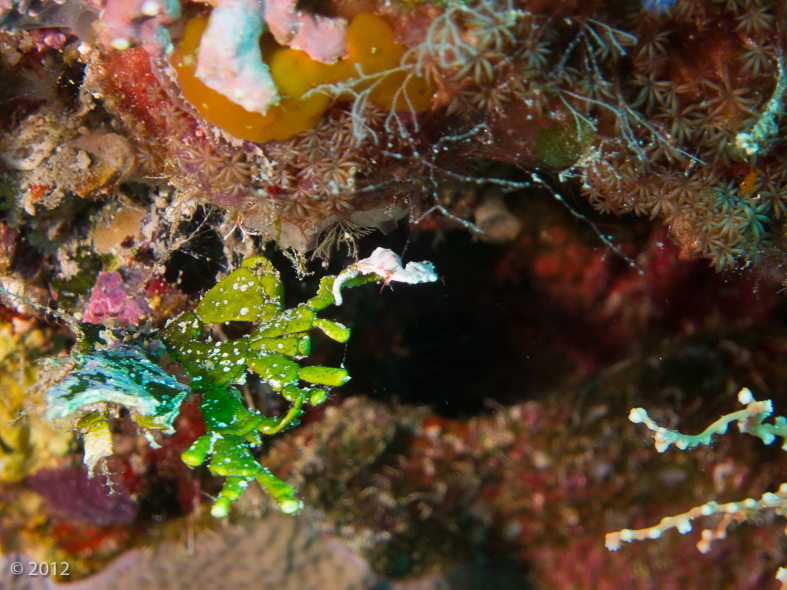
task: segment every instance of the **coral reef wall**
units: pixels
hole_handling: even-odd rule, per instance
[[[511,191],[528,183],[488,171],[493,162],[512,164],[566,190],[577,190],[595,208],[605,214],[646,216],[663,221],[685,257],[704,257],[718,270],[768,260],[779,266],[785,210],[783,136],[779,131],[787,82],[783,52],[783,6],[777,2],[680,2],[658,7],[632,2],[543,3],[490,0],[444,5],[331,6],[332,16],[310,20],[293,5],[265,9],[266,21],[252,25],[263,4],[217,2],[212,11],[197,3],[141,4],[137,12],[110,2],[95,21],[96,46],[71,36],[81,31],[62,27],[64,7],[24,12],[24,4],[8,11],[4,21],[27,32],[6,35],[6,63],[17,81],[7,90],[19,108],[8,121],[4,159],[14,212],[67,206],[71,194],[85,198],[107,192],[130,177],[143,183],[167,180],[175,203],[209,203],[226,210],[225,224],[306,252],[374,227],[385,229],[409,213],[413,220],[436,210],[469,222],[473,212],[457,202],[463,186],[489,181]],[[261,83],[269,88],[267,101],[247,102]],[[64,108],[53,109],[42,95],[54,93]],[[71,1],[70,12],[79,12],[81,2]],[[95,18],[88,2],[81,10]]]
[[[252,0],[0,0],[0,428],[0,586],[23,587],[161,587],[201,580],[208,588],[263,579],[282,587],[411,588],[472,588],[482,580],[513,588],[772,587],[784,552],[783,505],[770,506],[756,522],[734,527],[704,555],[695,551],[696,538],[666,531],[658,543],[627,544],[613,555],[603,546],[606,532],[657,529],[660,518],[706,504],[774,495],[786,478],[784,452],[734,437],[690,454],[655,455],[646,433],[629,423],[629,410],[646,406],[657,424],[687,432],[737,408],[736,393],[746,386],[785,416],[784,366],[787,271],[786,4],[779,0],[450,0],[444,1]],[[20,554],[32,563],[67,563],[70,569],[38,580],[8,572]],[[346,289],[376,280],[384,288]],[[272,552],[259,562],[260,544]]]

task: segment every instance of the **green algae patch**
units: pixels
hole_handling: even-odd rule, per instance
[[[538,132],[534,140],[534,144],[536,156],[545,164],[557,168],[565,168],[571,166],[579,160],[587,147],[592,143],[596,136],[595,132],[589,124],[548,127]]]
[[[71,354],[69,371],[47,390],[47,416],[52,419],[76,416],[85,442],[85,461],[91,474],[102,459],[112,453],[112,438],[108,422],[112,406],[126,406],[145,432],[153,428],[171,432],[182,401],[190,394],[201,395],[200,408],[207,430],[180,456],[187,466],[195,468],[206,463],[210,473],[227,479],[210,512],[217,517],[227,516],[230,506],[254,480],[264,488],[286,514],[299,511],[301,504],[293,487],[277,479],[255,458],[255,451],[262,443],[262,436],[270,436],[298,424],[306,406],[324,403],[331,388],[344,385],[351,379],[345,367],[301,366],[311,349],[309,332],[317,328],[339,344],[348,342],[351,330],[338,322],[316,317],[318,312],[333,304],[341,304],[341,290],[374,281],[432,282],[438,279],[430,263],[409,263],[405,269],[394,252],[379,249],[368,259],[359,261],[338,275],[322,278],[316,297],[285,310],[283,288],[279,274],[266,258],[250,258],[207,292],[194,311],[186,312],[157,332],[144,335],[130,331],[113,331],[91,324],[76,325],[79,340]],[[236,386],[245,383],[249,370],[257,374],[261,380],[291,404],[283,415],[268,416],[245,406]],[[256,324],[249,334],[233,339],[215,340],[213,325],[229,322],[250,322]],[[189,376],[179,381],[165,370],[170,362],[178,364]]]

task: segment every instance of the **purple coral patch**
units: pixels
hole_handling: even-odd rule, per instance
[[[124,285],[122,276],[117,272],[106,273],[102,271],[99,275],[86,310],[83,315],[83,321],[91,323],[104,323],[108,317],[114,318],[120,326],[125,327],[138,324],[145,312],[140,304],[128,295],[127,289]],[[145,305],[143,300],[141,305]]]
[[[135,519],[138,509],[137,505],[131,494],[122,484],[113,482],[109,484],[106,477],[101,474],[89,480],[84,470],[72,468],[59,470],[47,469],[39,471],[28,480],[32,488],[45,499],[53,512],[64,518],[102,526],[109,526],[115,524],[129,524]]]

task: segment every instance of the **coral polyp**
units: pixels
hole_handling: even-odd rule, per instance
[[[784,162],[775,146],[786,81],[777,31],[768,19],[772,9],[700,2],[701,19],[680,3],[665,3],[622,14],[587,9],[576,14],[557,6],[536,11],[526,3],[481,0],[437,8],[389,7],[383,14],[338,12],[348,20],[346,54],[322,64],[298,49],[278,47],[263,36],[261,54],[278,95],[258,112],[248,112],[226,92],[203,84],[198,71],[200,36],[206,21],[191,18],[172,57],[177,77],[167,65],[131,49],[104,57],[92,55],[87,84],[134,133],[146,173],[165,177],[190,198],[219,205],[244,228],[305,252],[338,225],[386,228],[408,213],[430,210],[441,198],[441,182],[467,183],[482,179],[466,174],[468,153],[487,162],[502,161],[529,170],[544,168],[578,188],[599,211],[619,215],[631,213],[663,220],[686,257],[706,257],[719,271],[766,258],[782,247],[776,242],[783,195],[778,188],[739,190],[750,172],[760,178],[782,173]],[[710,21],[728,23],[730,34],[704,24]],[[488,141],[488,135],[506,137],[507,149]],[[137,82],[143,78],[152,96],[142,95]],[[395,170],[405,168],[406,180],[396,180]],[[499,181],[513,191],[523,186]]]

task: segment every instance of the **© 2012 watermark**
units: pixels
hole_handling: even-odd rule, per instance
[[[26,562],[16,561],[10,564],[10,571],[15,576],[20,576],[24,575],[31,576],[40,576],[44,577],[51,576],[69,576],[70,566],[68,562],[40,562],[30,561]]]

